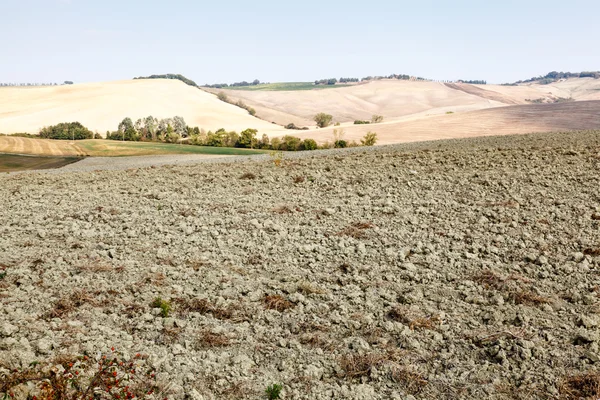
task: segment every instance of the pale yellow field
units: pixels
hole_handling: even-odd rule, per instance
[[[583,78],[566,80],[548,85],[530,84],[515,86],[454,84],[390,80],[385,80],[350,86],[319,90],[275,91],[200,90],[173,80],[138,80],[39,88],[0,88],[0,133],[26,132],[36,133],[40,127],[61,122],[78,121],[95,131],[115,130],[125,116],[135,119],[149,115],[161,118],[182,115],[189,125],[211,130],[222,128],[239,131],[249,128],[259,129],[258,137],[265,133],[271,137],[290,135],[316,139],[320,143],[333,140],[333,127],[317,129],[312,118],[319,112],[331,113],[345,131],[345,139],[358,141],[368,131],[377,131],[380,144],[434,139],[578,129],[600,129],[600,79]],[[81,152],[67,142],[51,141],[34,142],[25,138],[0,138],[0,152],[64,155],[77,155]],[[255,108],[261,119],[250,116],[245,110],[218,100],[215,94],[224,91],[234,101],[241,100]],[[567,103],[538,105],[529,103],[526,99],[556,99],[560,97],[577,100]],[[353,125],[354,119],[369,120],[373,114],[384,115],[384,123],[373,125]],[[312,128],[308,131],[286,130],[281,126],[291,123]]]
[[[367,125],[357,125],[343,124],[338,127],[330,127],[322,129],[305,131],[295,131],[294,135],[304,138],[312,138],[321,143],[334,141],[333,129],[342,129],[345,133],[343,139],[349,141],[359,141],[369,130],[378,133],[378,144],[387,144],[431,140],[496,135],[519,134],[541,132],[596,129],[600,128],[600,101],[582,101],[555,104],[531,105],[520,105],[495,108],[445,115],[424,116],[419,118],[407,118],[386,123]]]
[[[0,133],[10,134],[20,132],[37,133],[41,127],[62,122],[78,121],[93,131],[103,134],[108,130],[115,131],[123,118],[129,117],[133,120],[150,115],[159,118],[182,116],[189,125],[211,130],[222,128],[240,131],[251,127],[265,132],[279,129],[274,125],[251,116],[243,109],[220,101],[213,95],[175,80],[164,80],[135,80],[50,87],[20,88],[4,87],[0,89]]]
[[[580,100],[600,100],[600,79],[583,78],[568,80],[547,85],[531,84],[515,86],[452,84],[433,82],[424,82],[389,80],[383,80],[353,86],[306,91],[250,91],[210,89],[214,94],[223,91],[229,97],[236,100],[240,99],[255,108],[262,118],[284,125],[292,122],[299,126],[316,127],[313,118],[316,113],[323,112],[333,115],[335,121],[342,123],[370,119],[373,114],[383,115],[387,121],[399,120],[406,117],[441,114],[451,111],[455,113],[512,105],[529,104],[525,99],[555,99],[559,97]]]

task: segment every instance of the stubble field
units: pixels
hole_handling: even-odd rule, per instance
[[[147,355],[167,396],[174,398],[211,399],[261,399],[268,384],[283,383],[283,399],[575,398],[599,395],[600,257],[600,137],[597,131],[575,133],[495,137],[410,144],[327,154],[306,153],[277,165],[272,161],[206,164],[103,172],[0,176],[0,262],[1,274],[0,373],[65,354],[96,356],[113,348],[127,358],[138,352]],[[158,296],[173,306],[167,316],[155,304]]]

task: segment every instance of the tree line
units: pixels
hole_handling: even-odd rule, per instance
[[[555,82],[561,79],[576,78],[584,78],[588,77],[596,79],[600,79],[600,71],[593,71],[571,72],[565,72],[551,71],[545,75],[517,81],[514,84],[537,82],[541,84],[547,84]]]
[[[189,85],[194,87],[198,87],[198,86],[193,80],[189,79],[184,76],[180,74],[164,74],[160,75],[152,75],[144,77],[145,76],[136,77],[132,78],[135,80],[142,79],[172,79],[179,80]]]
[[[60,84],[56,83],[10,83],[12,82],[4,83],[0,82],[0,87],[18,87],[29,86],[33,87],[38,86],[57,86]],[[61,85],[72,85],[74,81],[64,81]]]
[[[460,83],[473,84],[487,85],[487,81],[485,80],[464,80],[460,79],[456,82]]]
[[[231,84],[223,83],[215,84],[209,85],[211,84],[205,84],[204,87],[213,88],[218,88],[216,89],[231,87],[236,87],[255,86],[261,84],[260,80],[256,79],[255,80],[251,82],[243,81],[239,82],[235,82]]]

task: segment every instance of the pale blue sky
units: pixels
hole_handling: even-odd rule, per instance
[[[510,0],[496,1],[438,0],[398,1],[371,0],[362,2],[315,0],[293,1],[248,1],[218,0],[212,1],[156,0],[0,0],[0,82],[22,82],[63,81],[88,82],[127,79],[141,75],[169,73],[181,73],[200,84],[259,79],[263,81],[308,81],[320,78],[358,77],[401,73],[442,80],[483,79],[496,83],[513,81],[554,71],[600,70],[600,1]]]

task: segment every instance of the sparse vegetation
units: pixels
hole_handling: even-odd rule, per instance
[[[323,128],[328,126],[331,124],[333,117],[332,115],[324,113],[318,113],[314,118],[314,120],[317,124],[318,127]]]
[[[600,397],[600,372],[593,370],[583,374],[568,376],[561,381],[559,385],[559,390],[562,398],[569,400],[584,399],[596,399]]]
[[[171,302],[163,299],[160,297],[156,297],[150,305],[154,308],[159,308],[160,310],[160,314],[163,318],[167,318],[168,317],[172,307]]]
[[[385,355],[377,353],[366,353],[364,354],[348,354],[341,357],[340,362],[340,366],[344,373],[344,377],[350,380],[363,377],[370,378],[374,368],[380,367],[386,360]]]
[[[11,370],[0,374],[0,394],[4,400],[15,399],[18,392],[20,398],[25,398],[37,400],[75,399],[80,400],[91,398],[106,399],[138,399],[155,398],[162,394],[157,383],[154,369],[147,364],[147,357],[137,354],[130,359],[120,356],[113,348],[111,353],[101,356],[98,360],[86,355],[75,357],[64,356],[42,363],[34,362],[28,368]]]
[[[434,330],[441,323],[439,316],[426,316],[408,308],[403,306],[397,306],[389,311],[387,315],[389,319],[407,324],[411,330],[418,329]]]
[[[265,391],[266,394],[269,400],[275,400],[280,399],[280,395],[283,388],[283,384],[271,384],[273,385],[269,385]]]
[[[374,124],[383,122],[384,118],[382,115],[373,115],[370,122]]]
[[[306,127],[299,127],[294,124],[295,123],[291,123],[283,127],[286,129],[297,130],[307,130],[310,128]]]
[[[264,307],[271,310],[275,310],[279,312],[283,312],[287,310],[291,309],[295,307],[295,305],[280,295],[266,295],[264,299]]]
[[[361,140],[361,144],[364,146],[372,146],[376,144],[377,140],[377,134],[378,133],[369,131]]]

